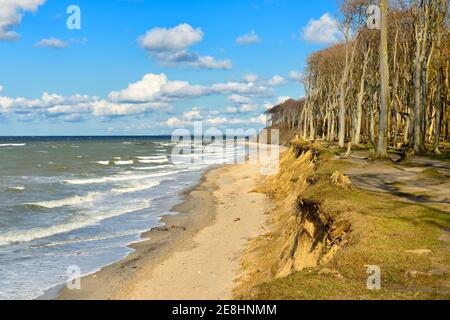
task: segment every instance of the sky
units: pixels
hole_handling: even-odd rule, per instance
[[[72,135],[146,135],[169,134],[177,128],[189,128],[198,120],[206,127],[231,128],[262,128],[265,124],[264,110],[289,98],[297,99],[305,95],[301,80],[308,54],[341,40],[336,18],[337,6],[334,0],[303,1],[295,0],[100,0],[0,0],[0,136]]]

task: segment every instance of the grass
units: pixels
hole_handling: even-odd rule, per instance
[[[351,223],[350,241],[339,250],[330,262],[315,268],[309,268],[280,279],[270,281],[262,284],[253,289],[251,297],[255,299],[286,299],[290,300],[307,299],[450,299],[450,264],[449,243],[438,239],[450,228],[450,216],[442,211],[422,205],[402,202],[394,196],[355,189],[350,191],[340,189],[330,183],[330,176],[337,170],[342,171],[351,164],[340,160],[332,160],[334,151],[322,150],[314,184],[301,194],[301,198],[319,200],[324,210],[335,219],[345,219]],[[368,290],[366,285],[368,277],[367,268],[370,264],[381,267],[382,283],[382,290]],[[426,172],[427,176],[435,177],[436,172]]]

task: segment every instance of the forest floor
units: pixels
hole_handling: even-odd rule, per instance
[[[374,161],[369,159],[369,150],[364,148],[355,151],[346,159],[339,158],[345,151],[329,144],[322,153],[316,175],[318,180],[301,197],[319,200],[327,210],[351,223],[350,241],[336,253],[332,261],[314,268],[307,268],[283,278],[270,281],[254,288],[249,297],[255,299],[441,299],[450,299],[450,163],[447,156],[435,157],[413,157],[403,162],[385,161]],[[349,176],[354,187],[350,190],[344,190],[330,184],[330,177],[337,169]],[[368,266],[378,266],[381,271],[381,290],[368,290],[367,283],[369,277]]]

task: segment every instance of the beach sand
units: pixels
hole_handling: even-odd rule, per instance
[[[264,194],[254,193],[254,188],[261,182],[260,165],[242,164],[213,169],[205,174],[201,183],[187,194],[184,202],[174,208],[178,215],[163,217],[165,227],[155,228],[142,236],[148,240],[130,246],[136,250],[123,260],[106,267],[94,274],[81,279],[81,290],[62,289],[57,299],[105,300],[110,299],[116,300],[141,299],[159,300],[166,299],[188,300],[215,299],[232,299],[237,277],[241,275],[241,255],[249,240],[266,233],[266,214],[271,208],[271,203]]]

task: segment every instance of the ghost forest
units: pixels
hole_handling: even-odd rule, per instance
[[[393,1],[346,0],[339,2],[340,12],[338,20],[343,37],[341,42],[309,55],[302,82],[305,87],[305,97],[298,101],[291,100],[268,111],[272,125],[286,126],[291,130],[297,130],[303,139],[321,138],[328,141],[338,141],[340,147],[369,143],[376,147],[376,158],[388,157],[388,148],[395,148],[418,154],[428,151],[440,154],[440,147],[449,140],[450,111],[449,106],[449,71],[450,65],[449,6],[447,0]],[[380,23],[378,28],[368,28],[369,10],[375,5],[379,6]]]

